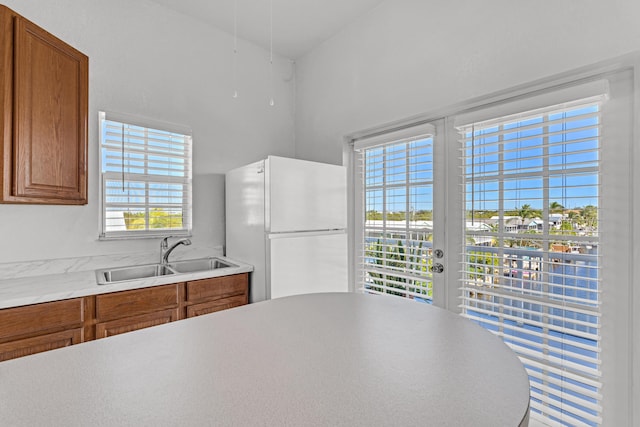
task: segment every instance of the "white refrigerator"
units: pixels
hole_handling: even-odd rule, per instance
[[[226,256],[254,265],[250,281],[250,302],[306,293],[348,291],[347,230],[347,173],[345,167],[334,165],[274,156],[230,171],[226,175]]]

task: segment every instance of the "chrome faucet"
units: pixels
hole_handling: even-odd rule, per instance
[[[172,251],[178,246],[182,244],[186,246],[191,245],[190,239],[184,238],[179,240],[169,247],[168,243],[168,239],[175,236],[167,236],[161,240],[160,249],[160,264],[168,264],[168,258]]]

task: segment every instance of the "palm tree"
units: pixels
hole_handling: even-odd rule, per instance
[[[523,204],[521,208],[517,210],[517,213],[519,217],[520,217],[522,222],[522,226],[524,226],[524,223],[527,218],[533,218],[534,214],[534,211],[529,204]]]
[[[534,217],[536,212],[533,210],[529,204],[525,204],[521,206],[521,208],[517,210],[518,215],[521,219],[521,223],[522,227],[520,228],[524,229],[524,224],[526,219],[528,218],[532,218]],[[525,241],[522,239],[520,239],[519,246],[524,246]]]
[[[598,215],[598,211],[596,206],[588,205],[583,208],[582,215],[587,224],[592,230],[597,228]]]
[[[566,222],[571,225],[571,229],[573,229],[574,224],[578,227],[582,224],[584,223],[584,219],[580,213],[581,212],[571,211],[568,213],[568,217],[569,221],[563,221],[563,225],[562,229],[564,230],[565,228],[564,226],[565,222]]]
[[[495,224],[489,224],[490,230],[491,232],[496,233],[499,231],[499,224],[497,223]],[[491,246],[493,247],[497,247],[499,243],[499,241],[498,237],[494,236],[491,241]]]
[[[550,213],[564,213],[564,209],[565,209],[563,205],[556,201],[554,201],[550,203],[549,209]]]

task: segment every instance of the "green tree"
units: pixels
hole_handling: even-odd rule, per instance
[[[402,221],[406,219],[405,212],[401,211],[399,212],[388,212],[384,215],[386,215],[386,220],[391,221]]]
[[[525,204],[521,206],[521,208],[517,210],[517,214],[521,219],[521,223],[524,227],[525,220],[529,218],[533,218],[535,215],[534,211],[529,204]]]
[[[433,219],[433,215],[432,211],[428,210],[418,210],[415,214],[415,219],[418,220],[426,221],[430,221]]]
[[[482,282],[491,281],[490,277],[493,275],[500,263],[499,257],[494,254],[489,252],[472,251],[468,253],[469,259],[469,267],[468,265],[469,278],[476,280],[480,279]]]
[[[182,214],[172,214],[161,208],[154,208],[149,211],[148,224],[148,228],[153,229],[171,229],[182,228]],[[144,230],[147,225],[147,218],[144,212],[124,212],[125,225],[127,230]]]
[[[582,216],[584,219],[587,226],[593,230],[597,229],[598,219],[598,210],[596,206],[590,205],[586,205],[582,210]]]
[[[550,203],[549,209],[550,213],[563,213],[565,208],[564,207],[563,205],[556,201],[554,201]]]
[[[572,221],[567,221],[563,220],[561,224],[560,229],[562,231],[573,231],[573,225]],[[564,232],[563,234],[565,234]]]
[[[382,214],[379,212],[375,210],[370,210],[366,212],[366,220],[382,220]]]
[[[395,270],[399,272],[418,272],[418,274],[424,274],[428,269],[427,253],[421,240],[417,245],[411,244],[406,249],[401,240],[397,240],[396,245],[392,246],[388,244],[388,239],[386,244],[380,239],[378,239],[368,247],[367,257],[373,260],[374,264],[386,270]],[[408,291],[419,293],[430,297],[432,294],[428,280],[412,279],[395,275],[391,272],[385,272],[369,271],[368,273],[374,284],[370,286],[375,291],[401,296],[406,296],[405,292]],[[395,292],[393,289],[399,289]]]
[[[133,213],[131,212],[124,212],[124,217],[125,225],[127,230],[144,230],[146,223],[145,214],[142,212]]]

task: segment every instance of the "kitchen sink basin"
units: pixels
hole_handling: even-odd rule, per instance
[[[96,278],[99,285],[125,281],[170,275],[202,272],[224,268],[237,267],[236,265],[215,257],[204,258],[176,261],[169,264],[153,264],[139,265],[124,267],[118,267],[96,270]]]
[[[214,257],[208,257],[210,258],[205,258],[172,262],[169,267],[179,273],[190,273],[213,270],[223,268],[236,267],[236,265],[226,262]]]
[[[98,284],[102,284],[154,277],[175,274],[175,271],[167,266],[160,264],[150,264],[146,265],[140,265],[97,270],[96,275]]]

